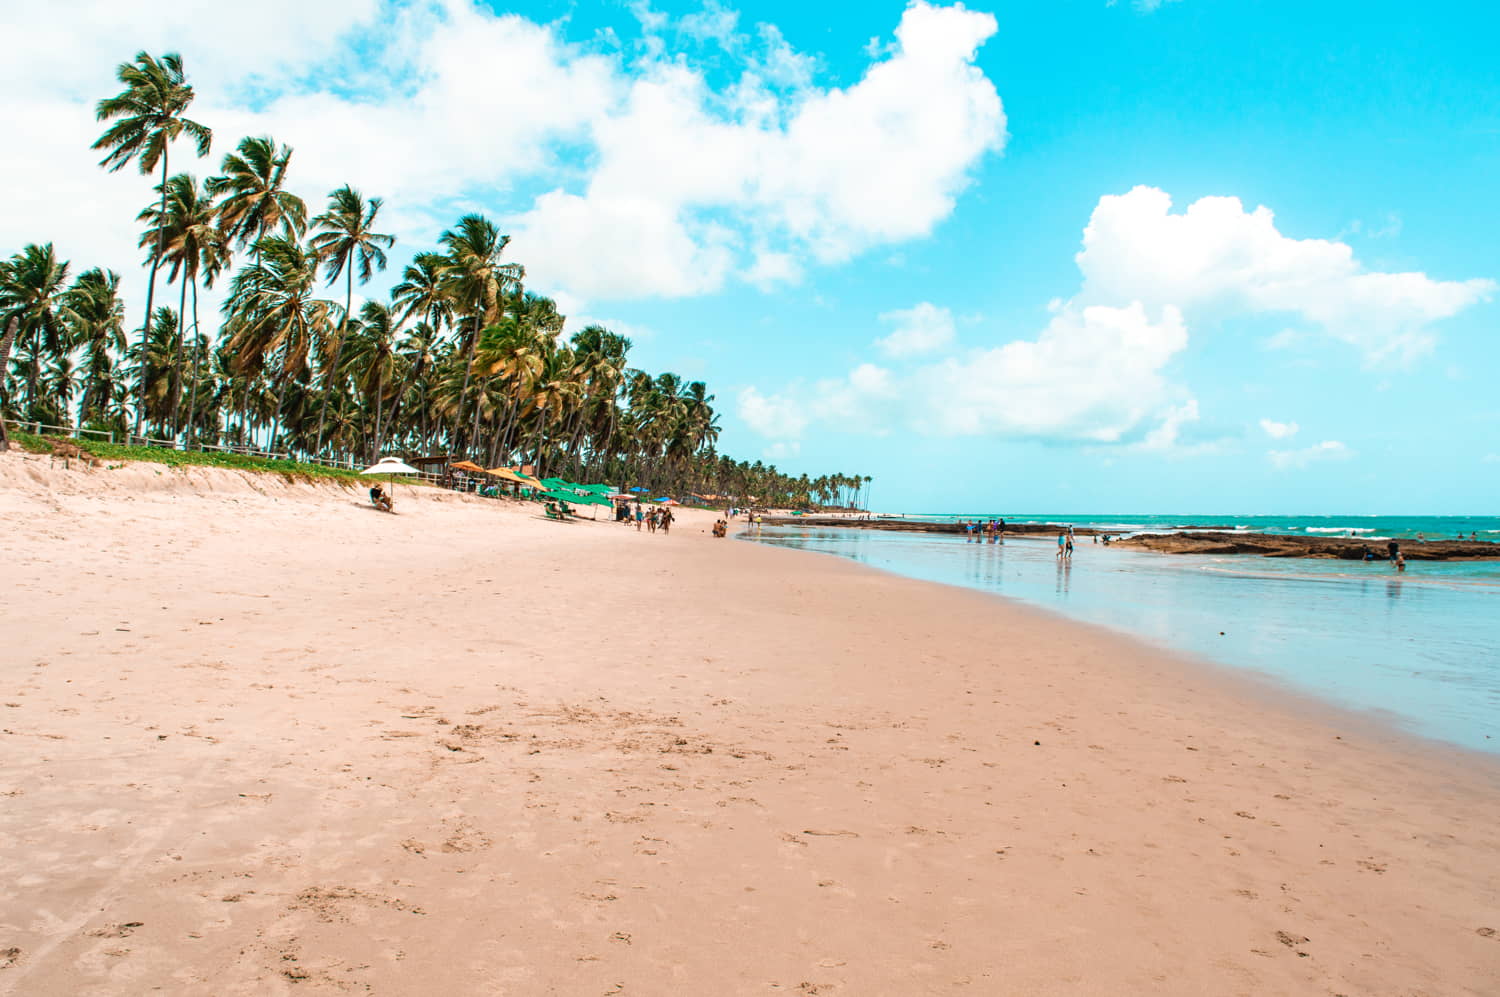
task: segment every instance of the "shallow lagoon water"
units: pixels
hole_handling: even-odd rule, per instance
[[[1500,562],[1410,562],[1408,572],[1398,576],[1387,563],[1225,556],[1167,555],[1096,545],[1083,537],[1070,563],[1059,563],[1053,538],[1008,537],[1003,544],[969,543],[957,536],[834,528],[764,527],[741,536],[755,541],[837,555],[910,577],[996,593],[1236,667],[1249,669],[1344,707],[1369,712],[1412,733],[1500,754]]]

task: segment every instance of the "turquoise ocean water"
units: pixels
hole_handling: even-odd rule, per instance
[[[1083,537],[1070,564],[1059,564],[1052,537],[1010,537],[1002,544],[969,543],[959,536],[832,528],[764,527],[746,539],[842,556],[902,575],[995,593],[1272,678],[1294,690],[1363,712],[1406,731],[1487,752],[1500,753],[1500,562],[1410,562],[1408,571],[1398,576],[1388,563],[1227,556],[1169,555],[1096,545]],[[1006,515],[1008,521],[1064,522],[1129,530],[1207,525],[1247,525],[1266,532],[1370,530],[1359,536],[1446,539],[1475,530],[1481,538],[1500,538],[1500,518],[1034,516]]]

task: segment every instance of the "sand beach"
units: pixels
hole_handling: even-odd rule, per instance
[[[710,538],[713,514],[686,512],[666,537],[604,522],[549,523],[537,508],[397,485],[397,516],[374,513],[358,491],[246,472],[133,464],[109,470],[0,454],[0,562],[7,568],[0,631],[0,994],[1107,994],[1488,995],[1500,990],[1500,772],[1492,759],[1427,744],[1117,635],[974,592],[910,581],[827,557]]]

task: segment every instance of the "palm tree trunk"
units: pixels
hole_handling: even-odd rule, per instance
[[[376,415],[373,444],[372,463],[378,461],[381,449],[383,406],[383,372],[377,368]]]
[[[181,284],[178,314],[177,333],[174,345],[170,396],[172,416],[171,428],[174,440],[179,432],[180,424],[181,379],[181,358],[186,314],[187,278],[185,272],[181,272]]]
[[[4,335],[0,340],[0,453],[9,449],[9,437],[5,426],[4,415],[6,401],[6,385],[8,381],[10,356],[19,325],[19,316],[12,315],[8,321]]]
[[[201,363],[203,351],[200,347],[200,339],[198,311],[198,296],[195,276],[192,280],[193,317],[192,329],[194,334],[193,367],[192,384],[187,426],[184,439],[185,447],[191,442],[196,422],[196,402],[201,372]]]
[[[452,431],[452,447],[455,456],[463,456],[458,452],[461,441],[459,434],[460,429],[463,423],[468,389],[470,382],[480,328],[481,316],[477,313],[474,320],[475,326],[466,353],[466,363],[465,374],[455,415],[455,421]]]
[[[330,379],[336,376],[352,304],[352,262],[346,269],[347,273],[346,286],[346,306],[343,322],[338,332],[332,360],[324,376],[318,428],[314,456],[321,456],[326,417]]]
[[[170,143],[165,143],[162,150],[162,169],[161,194],[157,219],[158,237],[149,274],[145,316],[141,334],[141,346],[142,366],[138,388],[135,423],[133,434],[140,435],[144,416],[146,388],[146,366],[144,362],[147,350],[154,296],[154,285],[162,251],[165,233],[164,220]]]

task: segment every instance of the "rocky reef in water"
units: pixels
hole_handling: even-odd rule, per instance
[[[1304,536],[1237,532],[1194,532],[1174,534],[1142,534],[1111,542],[1120,546],[1176,554],[1250,554],[1269,557],[1318,558],[1361,561],[1367,551],[1378,561],[1388,560],[1386,541],[1366,540],[1355,537]],[[1500,560],[1500,544],[1481,541],[1452,540],[1420,542],[1404,538],[1398,541],[1401,554],[1408,560]]]

